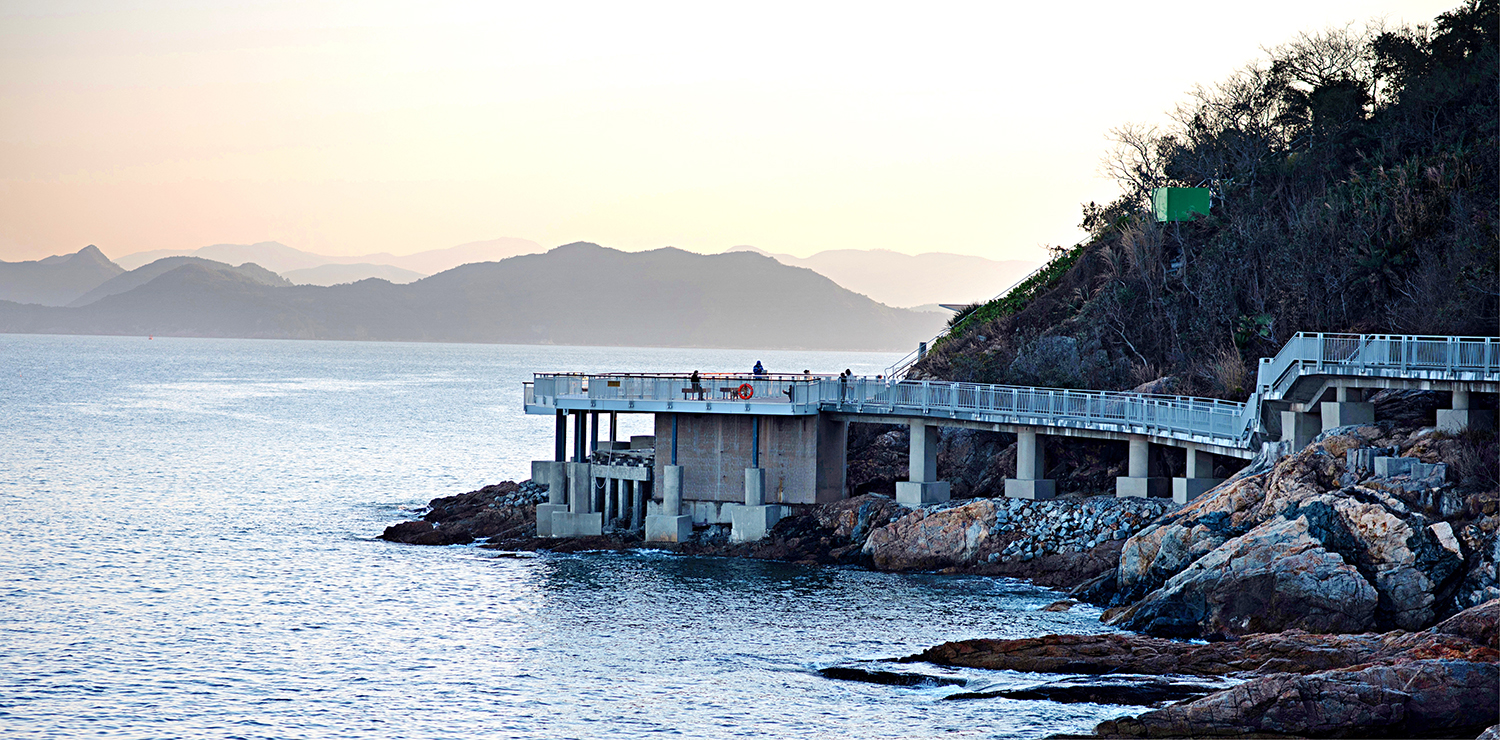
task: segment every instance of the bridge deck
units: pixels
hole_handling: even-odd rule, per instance
[[[1485,337],[1297,334],[1273,357],[1260,360],[1256,389],[1247,403],[1195,397],[877,378],[800,375],[702,375],[674,374],[537,374],[525,387],[525,411],[536,415],[560,411],[777,415],[801,416],[832,412],[853,421],[924,420],[934,425],[976,426],[1006,431],[1025,426],[1045,434],[1115,438],[1136,434],[1169,444],[1191,443],[1241,457],[1252,455],[1267,432],[1266,415],[1293,402],[1316,402],[1332,378],[1389,388],[1393,381],[1409,381],[1431,387],[1493,392],[1500,388],[1500,339]]]

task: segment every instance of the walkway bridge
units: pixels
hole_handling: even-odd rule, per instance
[[[1117,479],[1117,496],[1168,496],[1185,503],[1221,482],[1213,473],[1216,456],[1248,460],[1271,441],[1295,451],[1325,429],[1374,421],[1374,408],[1365,395],[1378,389],[1403,388],[1450,391],[1453,408],[1438,411],[1438,426],[1451,430],[1494,423],[1494,411],[1471,408],[1471,393],[1500,393],[1500,338],[1298,333],[1273,357],[1260,360],[1254,392],[1246,403],[1194,397],[879,378],[796,375],[593,374],[539,373],[524,388],[526,413],[557,416],[556,460],[539,464],[532,477],[554,483],[547,510],[539,509],[539,532],[561,536],[594,533],[612,511],[640,510],[645,487],[660,480],[663,490],[645,523],[649,538],[680,540],[694,523],[733,522],[737,538],[754,539],[779,516],[779,505],[822,503],[843,497],[847,422],[908,423],[912,430],[909,480],[897,484],[897,499],[910,506],[947,500],[950,486],[936,476],[937,429],[944,426],[1014,433],[1018,439],[1017,478],[1006,480],[1006,496],[1050,499],[1056,483],[1047,479],[1041,435],[1119,440],[1129,444],[1129,474]],[[642,469],[623,474],[588,462],[593,449],[614,449],[615,441],[598,442],[598,416],[623,413],[656,414],[655,460],[648,479]],[[1186,452],[1186,475],[1172,480],[1151,473],[1150,445],[1181,446]],[[573,462],[567,462],[568,416],[574,416]],[[623,492],[609,481],[634,480]],[[591,445],[584,415],[593,418]]]

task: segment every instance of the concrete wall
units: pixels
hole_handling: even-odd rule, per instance
[[[765,499],[768,504],[812,504],[844,498],[847,423],[816,416],[762,416],[760,430],[760,467],[765,470]],[[752,417],[746,415],[678,414],[678,464],[683,467],[683,506],[695,501],[744,503],[745,499],[745,469],[751,466]],[[656,415],[656,477],[660,479],[662,467],[670,463],[672,426],[670,414]]]

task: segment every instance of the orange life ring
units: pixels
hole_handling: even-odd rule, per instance
[[[737,392],[738,397],[742,400],[748,400],[752,398],[754,394],[754,390],[751,384],[747,383],[743,383],[738,387]]]

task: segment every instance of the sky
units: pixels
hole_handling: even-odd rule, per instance
[[[334,2],[0,2],[0,261],[34,259],[97,244],[107,255],[271,240],[321,254],[410,253],[499,237],[529,238],[548,247],[583,239],[628,251],[673,246],[709,254],[742,244],[803,257],[827,249],[887,249],[911,254],[940,251],[1003,259],[1045,259],[1045,246],[1078,242],[1081,203],[1113,200],[1119,188],[1099,173],[1110,129],[1132,122],[1160,124],[1195,84],[1213,84],[1299,32],[1384,17],[1387,24],[1426,23],[1458,0],[1313,0],[976,3]]]

